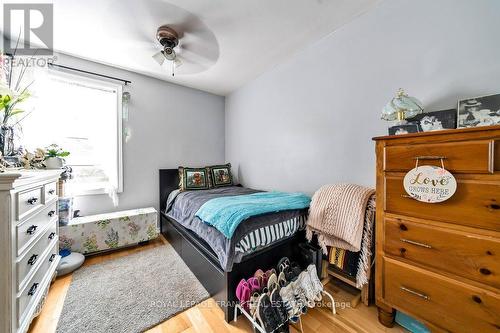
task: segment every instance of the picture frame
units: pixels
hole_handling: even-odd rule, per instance
[[[500,125],[500,94],[491,94],[493,95],[488,95],[463,99],[458,101],[457,112],[457,128],[465,128],[485,126]]]
[[[393,126],[388,129],[389,133],[389,135],[399,135],[412,133],[416,133],[420,132],[418,125],[419,124],[413,123],[408,123],[406,124]]]
[[[427,132],[440,130],[453,129],[457,128],[457,112],[455,108],[454,109],[450,109],[426,112],[419,114],[407,120],[418,125],[420,132]]]

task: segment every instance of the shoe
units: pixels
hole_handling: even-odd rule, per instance
[[[279,292],[280,297],[282,298],[283,304],[288,314],[288,318],[293,324],[298,322],[301,311],[297,302],[292,285],[293,284],[288,284],[280,289]]]
[[[269,295],[263,293],[258,300],[258,307],[253,318],[258,321],[262,328],[263,327],[266,332],[274,332],[280,325],[280,320],[277,312],[272,306]]]
[[[290,266],[290,260],[286,257],[284,257],[280,259],[277,266],[277,272],[282,272],[286,269],[285,268]]]
[[[251,291],[250,287],[245,279],[242,279],[239,283],[236,289],[236,296],[239,301],[241,306],[247,311],[249,310],[249,304],[248,304],[250,299]]]
[[[302,271],[301,267],[299,266],[297,262],[291,262],[291,263],[289,267],[290,274],[289,272],[291,279],[290,277],[289,281],[293,281],[299,276]]]
[[[272,273],[269,277],[267,283],[267,289],[270,291],[268,292],[273,292],[274,289],[279,288],[278,279],[275,273]]]
[[[297,280],[297,283],[302,290],[303,290],[305,295],[307,299],[307,305],[309,308],[313,308],[315,306],[317,293],[316,292],[310,276],[308,272],[309,271],[303,271],[299,276]]]
[[[271,293],[270,300],[271,298],[271,303],[278,315],[280,324],[278,331],[284,333],[289,333],[288,313],[286,309],[283,301],[277,289],[276,289]]]
[[[254,316],[256,311],[258,308],[258,301],[261,295],[259,293],[255,292],[256,293],[253,293],[249,300],[248,304],[249,312],[251,316]]]
[[[268,277],[266,273],[263,272],[263,270],[259,269],[255,272],[254,277],[257,278],[261,287],[264,286],[268,285],[267,284]]]
[[[290,283],[291,288],[292,287],[297,306],[298,309],[300,314],[304,314],[307,313],[308,305],[308,300],[305,294],[305,291],[302,289],[301,284],[302,283],[301,279],[297,278],[296,280]]]
[[[247,282],[250,288],[250,290],[252,294],[255,292],[260,292],[261,288],[261,286],[258,279],[254,277],[252,277],[248,279]]]
[[[287,281],[284,273],[282,272],[281,272],[278,277],[278,285],[279,287],[283,287],[287,285]]]
[[[316,302],[321,301],[322,297],[322,292],[324,289],[324,287],[319,278],[317,274],[317,270],[315,266],[316,265],[309,265],[307,268],[306,272],[307,272],[310,278],[313,289],[316,295],[315,300]]]

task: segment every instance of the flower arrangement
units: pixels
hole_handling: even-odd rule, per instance
[[[51,144],[53,145],[48,146],[45,151],[45,159],[57,157],[62,158],[66,157],[70,155],[70,152],[66,151],[65,151],[56,144]]]
[[[27,115],[20,118],[15,116],[25,113],[25,110],[19,108],[19,104],[27,100],[31,95],[28,88],[33,84],[33,81],[28,84],[23,86],[23,78],[29,66],[24,61],[19,71],[18,77],[14,80],[12,68],[14,61],[14,56],[5,55],[0,51],[0,140],[0,151],[5,156],[13,156],[17,155],[14,145],[14,132],[15,126],[19,124]],[[17,47],[13,54],[16,55]]]

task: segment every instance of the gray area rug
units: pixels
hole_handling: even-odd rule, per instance
[[[93,265],[83,267],[75,272],[67,294],[57,329],[57,333],[109,333],[132,333],[141,332],[158,324],[177,313],[203,301],[209,297],[208,293],[171,246],[168,244],[147,250],[120,258]]]

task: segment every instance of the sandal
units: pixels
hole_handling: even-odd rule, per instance
[[[248,279],[247,282],[250,289],[251,293],[258,292],[261,290],[261,286],[258,279],[254,277],[252,277]]]
[[[247,282],[243,278],[239,283],[236,289],[236,296],[240,303],[243,308],[247,311],[249,310],[249,305],[248,303],[250,299],[251,291],[249,286]]]
[[[275,273],[272,273],[269,277],[267,283],[267,289],[271,292],[275,289],[279,288],[278,281],[278,279]]]

